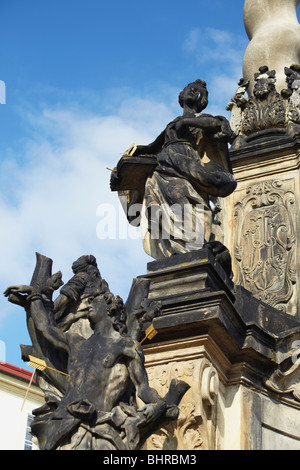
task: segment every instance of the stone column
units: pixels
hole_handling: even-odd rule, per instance
[[[277,73],[277,79],[278,91],[281,91],[285,86],[284,67],[300,63],[300,27],[296,13],[300,0],[246,0],[244,6],[244,23],[250,42],[244,56],[243,71],[244,79],[250,81],[248,92],[251,96],[254,84],[253,79],[254,75],[260,67],[264,65],[268,66],[270,70],[274,69]]]

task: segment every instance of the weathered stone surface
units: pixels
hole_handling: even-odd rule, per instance
[[[231,149],[234,150],[252,145],[257,141],[269,140],[298,135],[300,131],[300,103],[299,96],[300,74],[300,66],[295,64],[289,67],[285,67],[284,70],[286,80],[285,87],[279,94],[278,90],[277,75],[275,70],[271,70],[266,66],[260,66],[253,78],[253,91],[250,97],[245,96],[246,91],[249,91],[249,80],[240,79],[236,93],[226,107],[227,110],[231,111],[231,117],[230,122],[234,135],[233,143]]]
[[[300,28],[296,13],[300,0],[246,0],[244,6],[244,23],[250,42],[245,53],[243,67],[243,76],[245,81],[249,81],[249,86],[248,93],[252,96],[254,84],[254,75],[261,65],[267,65],[270,70],[276,70],[277,74],[277,78],[278,92],[285,88],[285,80],[284,69],[287,65],[300,63]]]
[[[149,438],[143,448],[150,450],[165,450],[238,449],[249,450],[290,448],[299,449],[300,402],[298,392],[299,361],[293,362],[297,355],[297,346],[300,336],[300,321],[258,300],[247,290],[240,286],[235,286],[226,274],[205,249],[194,253],[173,257],[168,260],[149,263],[146,277],[150,280],[149,299],[161,298],[162,309],[153,321],[158,333],[154,340],[144,345],[145,362],[151,384],[163,393],[174,376],[192,385],[182,400],[178,422],[165,426]],[[284,375],[287,380],[273,380]],[[182,281],[174,283],[174,279]]]
[[[135,280],[125,306],[120,297],[114,296],[101,276],[94,256],[82,256],[73,265],[74,276],[61,290],[56,300],[52,301],[53,292],[62,285],[61,272],[51,275],[52,260],[37,253],[37,263],[30,285],[10,286],[4,293],[8,300],[23,307],[26,311],[28,330],[33,345],[22,348],[23,358],[29,360],[36,370],[36,378],[45,395],[45,405],[33,411],[34,418],[30,428],[41,450],[135,450],[141,447],[147,437],[167,422],[178,417],[178,404],[189,387],[187,383],[175,379],[171,381],[167,393],[162,397],[149,385],[140,343],[143,323],[151,320],[160,307],[160,303],[146,300],[149,282],[144,279]],[[136,397],[142,400],[144,405],[138,409],[136,405]],[[82,327],[82,322],[89,322],[90,330]]]

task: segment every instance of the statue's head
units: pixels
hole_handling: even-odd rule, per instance
[[[188,84],[182,91],[179,95],[179,103],[181,107],[184,107],[184,104],[187,99],[194,94],[195,99],[197,99],[197,112],[200,112],[207,107],[208,103],[208,92],[206,82],[199,79]]]
[[[95,268],[97,268],[97,264],[96,259],[93,255],[84,255],[80,257],[73,263],[72,268],[72,269],[74,273],[75,274],[79,272],[85,271],[91,266]]]
[[[111,319],[115,330],[122,334],[126,334],[126,317],[127,319],[126,310],[123,301],[120,296],[116,296],[110,292],[105,292],[107,293],[97,296],[92,302],[90,308],[89,319],[93,328],[101,319],[102,315],[108,315]]]

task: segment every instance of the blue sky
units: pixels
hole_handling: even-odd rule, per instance
[[[130,232],[116,195],[109,190],[110,173],[106,168],[115,166],[122,152],[133,143],[147,144],[158,135],[168,122],[181,113],[177,100],[178,94],[187,83],[199,78],[207,81],[209,92],[209,113],[228,115],[224,108],[234,93],[242,71],[243,56],[248,43],[243,23],[243,0],[192,0],[187,3],[177,0],[136,0],[108,2],[91,0],[0,0],[0,79],[6,84],[6,104],[0,104],[0,291],[13,284],[30,283],[37,251],[53,259],[53,271],[62,270],[64,282],[72,276],[71,263],[82,254],[95,254],[102,275],[108,282],[112,291],[126,299],[134,277],[145,273],[150,259],[144,252],[137,232]],[[8,363],[27,368],[20,355],[20,343],[31,344],[26,329],[25,313],[22,309],[11,305],[0,295],[0,339],[5,345],[5,358]],[[118,220],[118,235],[113,239],[100,239],[98,230],[103,204],[112,206]]]

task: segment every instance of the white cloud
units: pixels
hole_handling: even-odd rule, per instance
[[[243,58],[247,45],[246,38],[227,31],[208,27],[206,28],[194,28],[188,35],[183,43],[182,48],[185,53],[193,57],[196,62],[205,72],[209,82],[209,91],[211,91],[209,98],[210,110],[211,114],[222,114],[226,113],[224,109],[227,103],[236,91],[238,81],[242,76],[242,68]]]
[[[209,63],[211,67],[218,66],[219,70],[223,67],[230,68],[241,65],[241,53],[243,60],[243,56],[247,44],[244,37],[234,34],[225,30],[220,30],[208,27],[206,28],[194,28],[188,35],[183,44],[183,49],[186,53],[193,54],[196,59],[199,63]]]

